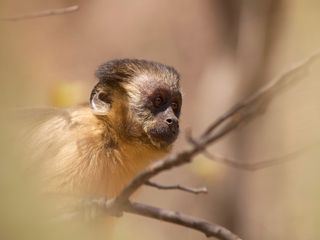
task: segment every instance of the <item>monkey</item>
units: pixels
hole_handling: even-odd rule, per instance
[[[32,162],[30,169],[37,174],[43,183],[43,188],[46,193],[68,194],[77,196],[102,197],[111,198],[116,196],[133,178],[137,174],[149,164],[166,156],[171,151],[173,144],[179,135],[179,123],[182,101],[182,95],[180,89],[180,75],[173,67],[152,61],[133,59],[118,59],[106,62],[99,66],[95,73],[98,82],[92,89],[88,103],[64,109],[36,109],[29,112],[33,119],[31,126],[25,132],[28,154]]]

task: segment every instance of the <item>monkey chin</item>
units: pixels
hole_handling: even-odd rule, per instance
[[[149,139],[149,140],[154,147],[160,150],[171,151],[172,148],[174,143],[178,136],[178,132],[176,132],[168,134],[169,133],[163,134],[165,133],[160,134],[156,130],[156,133],[155,133],[152,128],[150,131],[148,131],[147,135]]]
[[[157,140],[150,138],[149,137],[150,143],[151,141],[152,146],[159,150],[164,150],[162,151],[170,152],[173,146],[173,143],[168,143],[164,141]]]

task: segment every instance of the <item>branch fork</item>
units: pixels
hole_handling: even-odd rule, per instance
[[[172,189],[185,191],[197,194],[207,192],[206,188],[195,189],[176,185],[166,186],[150,181],[151,178],[162,172],[190,163],[195,155],[203,153],[208,155],[215,160],[226,164],[236,168],[241,168],[247,170],[255,170],[267,167],[272,165],[279,160],[265,161],[251,165],[244,165],[223,157],[218,157],[207,152],[205,148],[220,140],[229,133],[233,131],[246,122],[265,111],[269,102],[271,95],[278,93],[286,86],[293,82],[290,77],[294,76],[305,69],[309,65],[320,55],[320,51],[318,51],[282,73],[268,84],[253,94],[236,105],[220,117],[208,127],[200,137],[196,139],[192,138],[190,131],[187,135],[187,139],[191,144],[191,148],[176,154],[172,154],[165,159],[157,162],[153,164],[136,176],[122,191],[117,197],[106,202],[98,203],[108,214],[115,216],[121,216],[123,212],[139,215],[184,226],[201,232],[208,237],[215,237],[221,240],[241,240],[241,238],[222,226],[196,217],[186,215],[182,213],[155,207],[140,203],[130,201],[131,195],[144,185],[150,186],[162,190]]]

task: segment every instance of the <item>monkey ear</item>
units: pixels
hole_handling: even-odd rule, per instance
[[[98,115],[107,115],[111,107],[111,101],[109,97],[106,93],[99,91],[96,92],[92,94],[94,95],[91,97],[90,104],[93,114]]]

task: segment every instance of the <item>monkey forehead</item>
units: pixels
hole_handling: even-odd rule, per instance
[[[143,73],[133,78],[132,82],[132,86],[138,91],[145,94],[150,94],[157,89],[161,88],[162,89],[166,89],[171,92],[178,92],[180,91],[179,80],[175,75],[169,73],[157,74],[158,75],[153,74]]]

